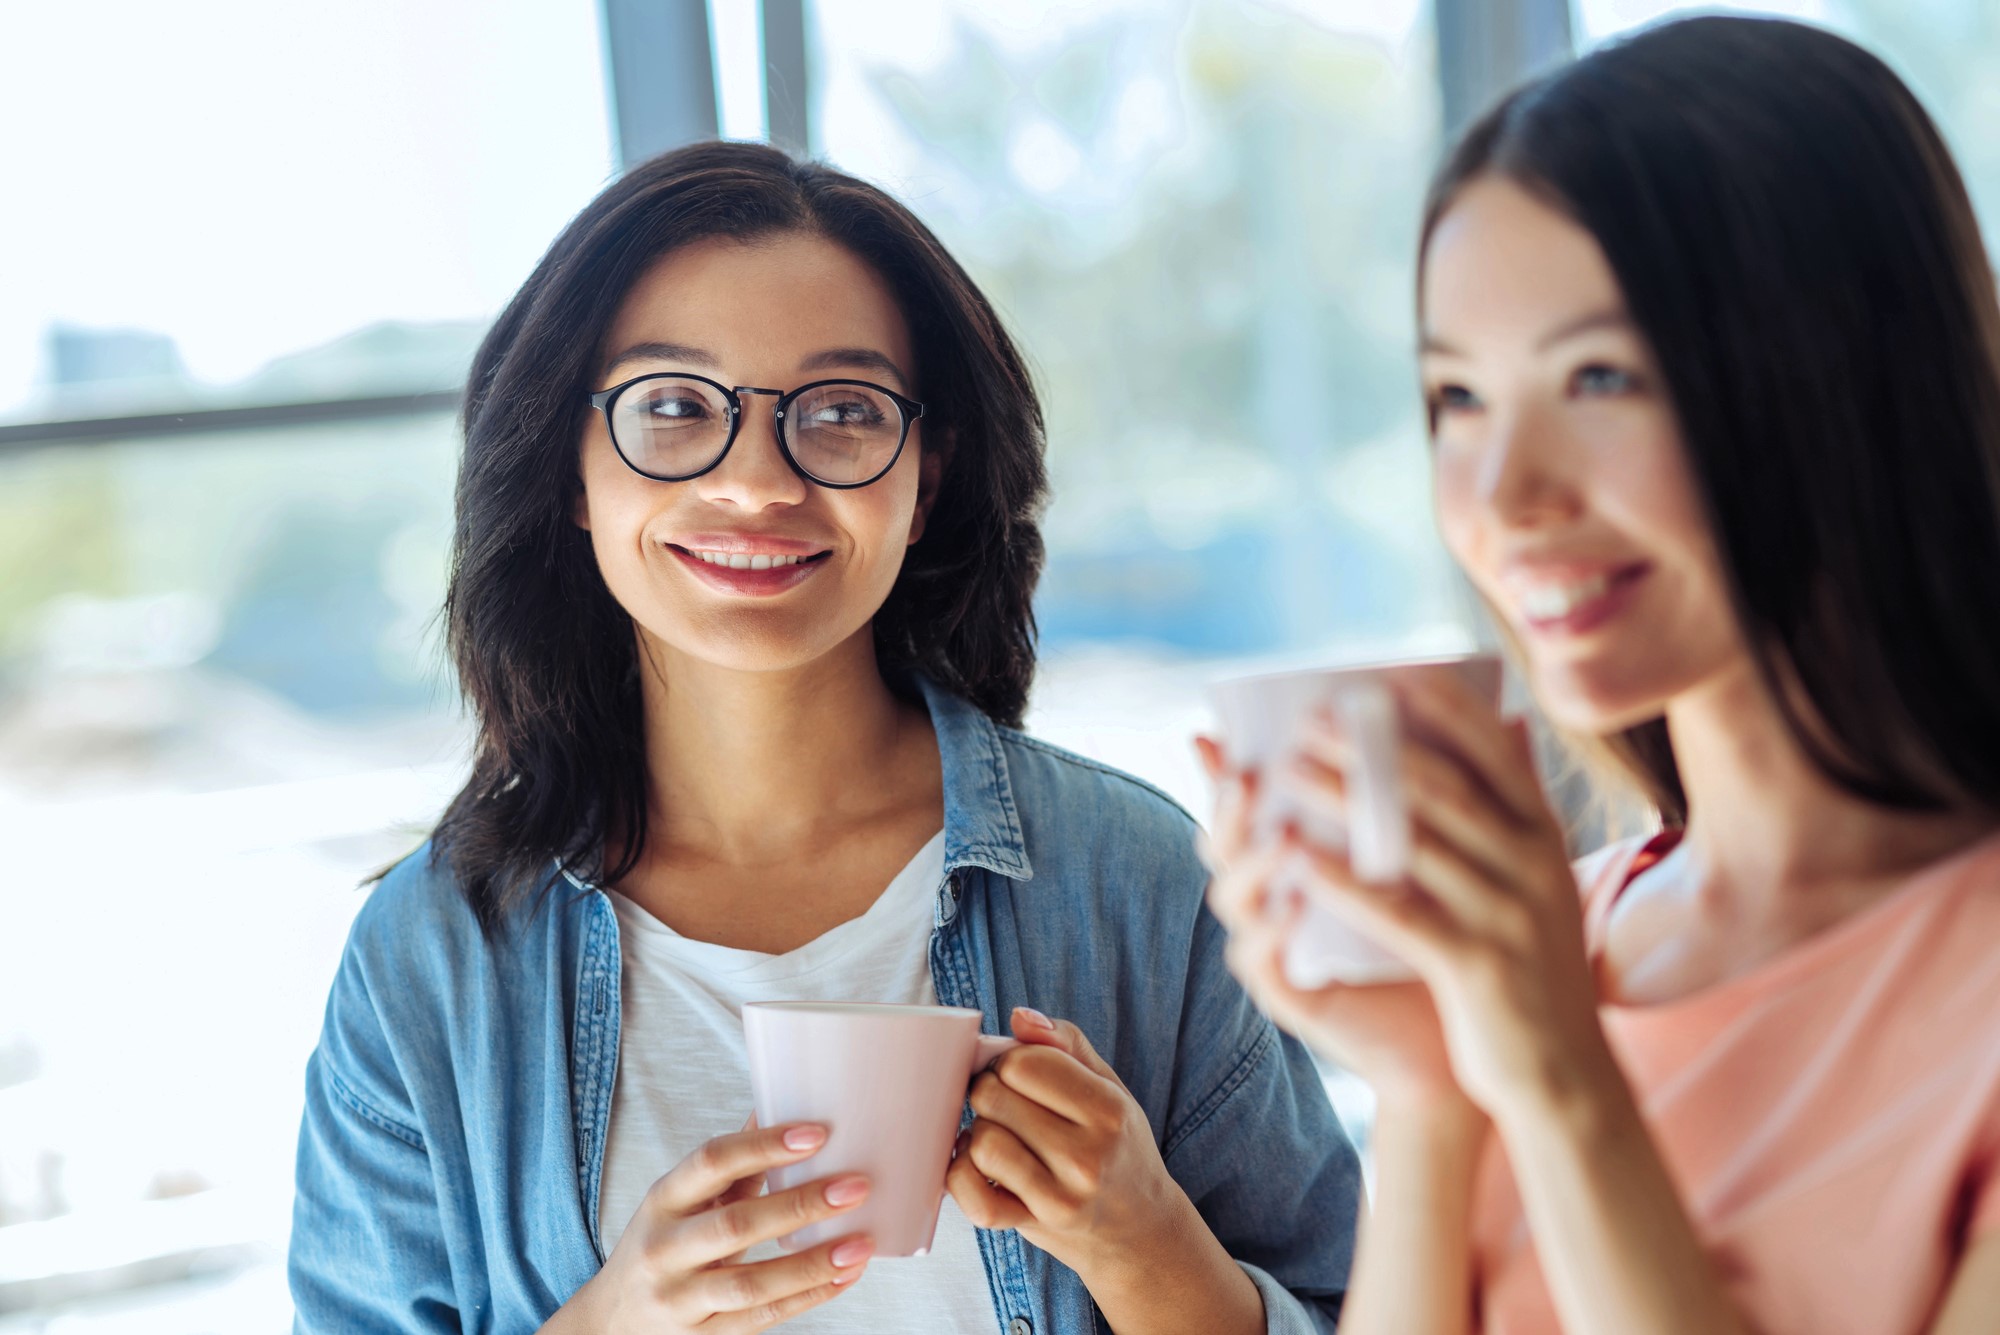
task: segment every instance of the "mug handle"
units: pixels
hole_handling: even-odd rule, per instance
[[[1346,775],[1349,792],[1349,855],[1354,872],[1365,882],[1394,881],[1406,873],[1411,853],[1410,818],[1399,765],[1399,718],[1395,700],[1384,682],[1364,680],[1343,687],[1334,703],[1340,721],[1355,749],[1355,763]]]
[[[1010,1037],[982,1035],[978,1038],[973,1057],[971,1069],[967,1076],[968,1082],[980,1074],[1007,1052],[1021,1045],[1019,1041]]]

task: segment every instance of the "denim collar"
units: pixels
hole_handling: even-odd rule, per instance
[[[1011,779],[997,726],[975,706],[919,673],[913,677],[930,715],[940,753],[943,789],[946,873],[968,866],[978,866],[1017,881],[1029,881],[1033,876],[1016,809]],[[573,874],[558,856],[555,867],[564,879],[581,892],[596,889]]]
[[[1034,874],[1027,856],[1000,732],[991,719],[970,703],[921,675],[916,680],[931,717],[942,764],[946,871],[976,865],[1017,881],[1028,881]]]

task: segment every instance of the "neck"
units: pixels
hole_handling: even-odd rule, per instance
[[[1690,809],[1686,842],[1712,892],[1759,894],[1897,881],[1993,832],[1993,818],[1985,813],[1904,811],[1878,805],[1848,793],[1822,774],[1795,740],[1778,706],[1748,663],[1670,705],[1666,718]]]
[[[922,714],[897,699],[883,680],[874,655],[871,628],[865,626],[837,649],[808,665],[777,671],[742,671],[699,661],[642,638],[642,694],[649,774],[649,848],[691,850],[720,862],[749,866],[788,857],[901,797],[910,757],[932,744]]]

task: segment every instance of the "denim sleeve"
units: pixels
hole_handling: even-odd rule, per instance
[[[461,1330],[431,1168],[423,1136],[415,1126],[352,941],[333,988],[322,1038],[307,1067],[305,1108],[298,1150],[289,1275],[295,1310],[294,1335],[440,1335]]]
[[[1334,1113],[1317,1070],[1304,1048],[1260,1014],[1223,964],[1223,930],[1204,907],[1196,928],[1180,1040],[1181,1077],[1162,1148],[1168,1167],[1229,1253],[1256,1284],[1264,1298],[1270,1335],[1322,1335],[1335,1329],[1347,1281],[1362,1190],[1358,1158]]]

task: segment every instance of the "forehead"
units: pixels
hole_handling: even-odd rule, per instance
[[[640,342],[677,343],[712,350],[726,362],[789,363],[825,348],[868,348],[881,351],[905,368],[914,362],[905,316],[884,278],[870,265],[840,244],[811,233],[787,232],[746,240],[712,236],[679,247],[656,260],[634,284],[620,308],[605,341],[607,353]]]
[[[1510,180],[1488,176],[1466,185],[1440,218],[1426,247],[1420,305],[1424,333],[1448,340],[1486,332],[1505,333],[1531,327],[1536,333],[1588,312],[1622,307],[1622,294],[1596,238],[1573,220]]]

